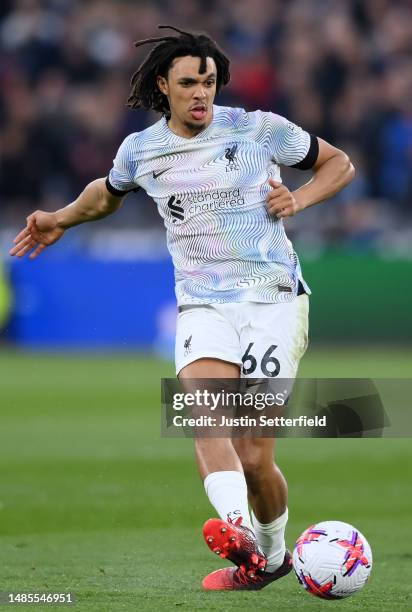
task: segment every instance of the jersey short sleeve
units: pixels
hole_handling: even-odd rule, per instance
[[[272,113],[261,113],[265,116],[263,120],[269,130],[270,136],[270,151],[276,163],[304,170],[312,168],[317,159],[319,151],[319,146],[317,138],[286,118]]]
[[[113,195],[120,196],[124,195],[132,191],[137,191],[140,187],[134,182],[134,178],[136,167],[136,162],[134,161],[133,150],[133,144],[134,140],[133,135],[129,135],[123,142],[119,148],[115,158],[113,161],[113,166],[106,180],[106,187]]]

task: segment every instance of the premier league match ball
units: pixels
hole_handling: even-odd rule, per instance
[[[293,554],[293,566],[299,582],[307,592],[319,597],[327,599],[339,599],[347,597],[357,592],[364,586],[368,579],[372,568],[372,553],[368,541],[356,528],[349,524],[338,521],[324,521],[308,527],[297,540]]]

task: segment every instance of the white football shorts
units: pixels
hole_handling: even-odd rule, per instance
[[[176,334],[175,359],[177,374],[187,365],[200,358],[214,358],[240,365],[241,377],[258,378],[268,377],[295,378],[300,360],[305,352],[308,342],[308,323],[309,299],[307,294],[301,294],[291,302],[279,303],[265,303],[245,302],[205,305],[183,306],[178,314]]]

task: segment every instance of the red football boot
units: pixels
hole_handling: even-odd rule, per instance
[[[203,536],[208,546],[214,553],[235,563],[246,575],[249,574],[255,575],[257,571],[263,571],[267,562],[266,556],[260,548],[255,535],[252,530],[245,526],[241,525],[242,519],[240,518],[235,522],[228,522],[216,518],[210,519],[203,525]]]
[[[272,582],[286,575],[292,571],[292,557],[289,551],[286,551],[283,563],[275,572],[271,573],[260,570],[253,575],[250,571],[248,574],[239,568],[227,567],[213,572],[206,576],[202,583],[203,589],[208,590],[260,590]]]

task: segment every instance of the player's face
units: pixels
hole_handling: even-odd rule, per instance
[[[188,138],[192,137],[207,127],[213,119],[213,103],[216,93],[217,70],[214,60],[208,56],[206,63],[206,73],[199,74],[200,62],[200,57],[185,56],[177,58],[173,61],[166,78],[158,76],[158,86],[161,92],[168,97],[171,113],[171,117],[169,121],[169,127],[177,134]]]

